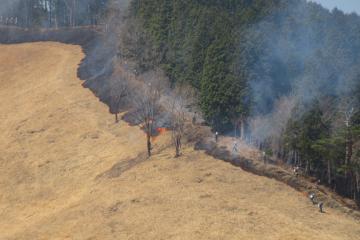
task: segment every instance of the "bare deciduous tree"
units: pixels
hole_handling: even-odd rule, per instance
[[[120,112],[122,107],[127,103],[127,99],[130,89],[128,83],[126,79],[122,77],[116,77],[111,80],[110,85],[110,102],[111,100],[110,108],[110,112],[114,114],[115,116],[115,122],[118,123],[119,119],[118,120],[118,115]]]
[[[175,147],[175,157],[179,157],[181,154],[182,142],[183,134],[184,136],[186,122],[189,120],[190,116],[189,112],[187,108],[190,105],[192,97],[192,92],[191,88],[183,86],[175,89],[170,97],[171,98],[170,103],[168,107],[171,115],[170,119],[171,123],[172,136],[172,140]]]
[[[142,76],[143,80],[143,83],[139,84],[134,92],[133,101],[134,108],[133,115],[136,120],[142,127],[145,132],[146,136],[147,147],[148,157],[152,156],[151,155],[152,147],[152,143],[151,138],[155,123],[159,115],[161,106],[160,104],[160,100],[164,86],[162,82],[162,77],[160,72],[155,71],[147,73]]]
[[[345,165],[347,166],[351,161],[353,150],[353,143],[354,143],[353,139],[351,125],[352,127],[352,118],[354,114],[354,108],[352,107],[351,106],[348,110],[344,111],[345,118],[346,134],[346,140],[345,138],[346,144],[346,148]]]

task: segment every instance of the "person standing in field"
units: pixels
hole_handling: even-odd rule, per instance
[[[238,142],[235,140],[233,144],[233,148],[232,151],[233,153],[237,153],[238,151]]]

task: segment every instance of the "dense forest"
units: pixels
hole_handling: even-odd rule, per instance
[[[15,26],[32,28],[36,27],[51,28],[85,25],[96,25],[102,23],[100,22],[106,14],[108,0],[2,0],[0,10],[0,24],[3,25]]]
[[[234,128],[242,129],[240,134],[242,138],[261,147],[266,153],[289,164],[301,167],[305,174],[313,176],[342,194],[360,202],[360,118],[359,110],[360,94],[360,17],[355,14],[346,14],[336,9],[329,11],[317,4],[301,0],[184,0],[180,1],[152,0],[132,0],[128,20],[128,33],[123,41],[128,45],[120,50],[123,56],[137,60],[139,72],[160,66],[166,73],[173,85],[186,83],[198,90],[200,108],[206,121],[216,130],[228,133]]]

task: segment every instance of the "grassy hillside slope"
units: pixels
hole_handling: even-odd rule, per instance
[[[0,239],[292,239],[341,239],[357,239],[360,234],[360,223],[335,210],[327,209],[325,214],[320,214],[304,195],[279,182],[250,174],[221,161],[217,161],[201,152],[192,151],[192,147],[186,147],[184,157],[173,159],[173,149],[166,147],[169,135],[158,138],[155,147],[157,153],[150,160],[144,160],[145,138],[140,130],[123,122],[116,124],[107,107],[96,99],[91,92],[81,87],[81,82],[77,77],[77,68],[84,55],[79,46],[50,43],[32,43],[16,45],[0,45],[0,189]]]

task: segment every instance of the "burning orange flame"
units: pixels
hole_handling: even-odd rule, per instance
[[[159,135],[161,135],[165,133],[166,133],[167,129],[165,128],[157,128],[157,133],[158,131]]]
[[[167,129],[165,128],[158,128],[155,130],[159,133],[158,134],[157,136],[153,136],[152,139],[153,143],[154,142],[156,141],[158,137],[167,132]]]

